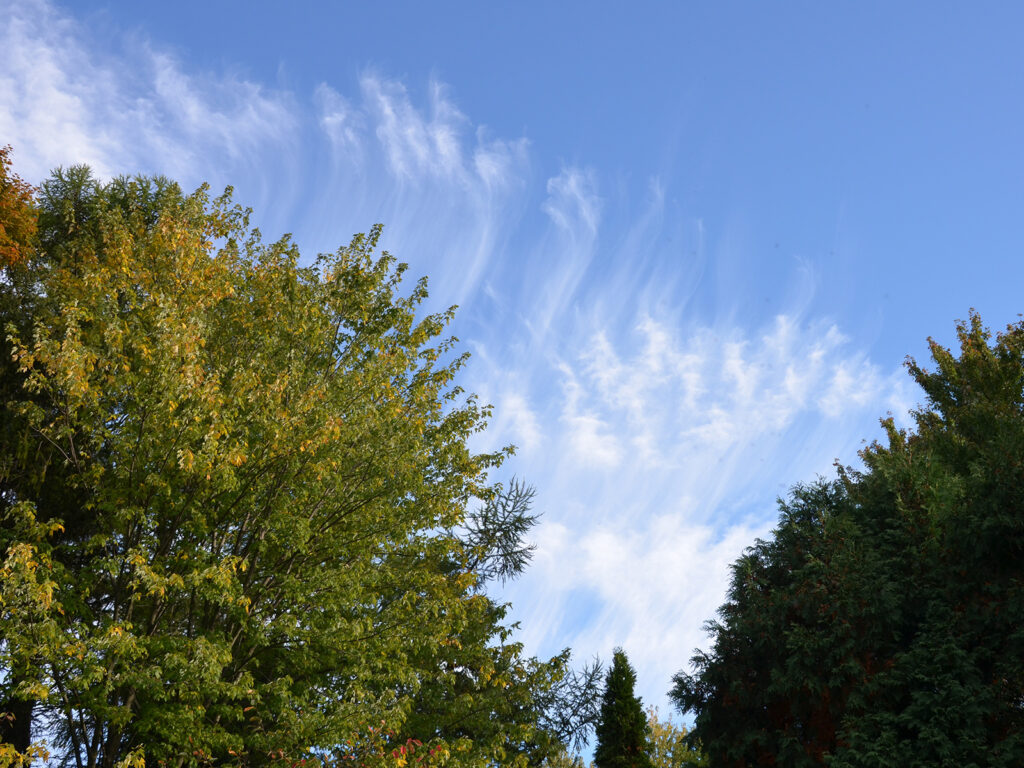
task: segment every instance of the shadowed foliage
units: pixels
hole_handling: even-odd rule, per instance
[[[697,714],[691,739],[700,741],[714,766],[1012,766],[1024,763],[1024,326],[1016,323],[994,340],[975,314],[958,326],[959,356],[931,341],[934,371],[908,360],[908,368],[927,398],[925,407],[913,413],[917,429],[905,433],[886,420],[887,445],[874,443],[863,451],[864,471],[840,470],[838,480],[795,489],[782,507],[779,525],[769,541],[760,541],[735,563],[728,599],[710,626],[712,648],[694,658],[694,672],[676,675],[673,696],[682,709]]]
[[[648,725],[641,701],[634,693],[636,678],[635,673],[624,652],[616,648],[606,681],[606,685],[601,704],[600,717],[596,727],[596,745],[594,753],[594,763],[597,768],[653,768],[648,753]]]

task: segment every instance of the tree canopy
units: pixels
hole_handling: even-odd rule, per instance
[[[670,715],[662,719],[657,708],[649,705],[646,710],[649,738],[649,755],[653,768],[682,768],[686,766],[706,766],[706,760],[699,750],[691,746],[687,740],[688,728],[676,724]]]
[[[37,212],[33,200],[33,189],[12,171],[11,146],[0,147],[0,268],[20,262],[28,256],[37,227]]]
[[[1024,371],[1024,323],[1014,324],[994,339],[976,314],[958,326],[959,356],[931,341],[934,371],[909,360],[907,366],[928,400],[914,415],[916,430],[902,431],[886,419],[887,444],[873,443],[862,452],[864,470],[841,469],[836,480],[796,488],[784,504],[778,527],[768,541],[759,541],[735,563],[727,601],[709,627],[713,645],[694,659],[694,672],[676,675],[673,696],[682,709],[697,714],[691,738],[700,741],[714,766],[1008,766],[1024,764]]]
[[[653,768],[648,753],[649,728],[640,698],[634,694],[636,675],[623,650],[616,648],[608,674],[600,710],[600,716],[595,730],[596,742],[594,753],[594,765],[598,768]]]
[[[546,662],[525,658],[503,623],[505,611],[481,590],[487,577],[512,577],[527,561],[520,537],[532,520],[522,486],[504,490],[487,479],[510,452],[473,453],[466,441],[484,427],[490,410],[454,383],[466,359],[443,334],[453,312],[422,314],[426,280],[401,293],[405,265],[377,249],[380,227],[305,266],[289,237],[267,244],[229,195],[187,194],[164,178],[122,178],[99,184],[83,166],[57,170],[32,201],[8,175],[5,154],[0,191],[38,216],[38,233],[23,227],[3,209],[3,231],[20,237],[18,258],[4,257],[0,296],[0,367],[0,709],[7,760],[44,735],[63,764],[78,766],[260,764],[307,759],[424,760],[454,765],[538,763],[562,735],[545,728],[537,705],[565,675],[567,653]],[[484,504],[465,534],[468,508]]]

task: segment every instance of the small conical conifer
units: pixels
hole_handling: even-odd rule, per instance
[[[640,698],[634,695],[636,676],[624,652],[619,648],[614,651],[612,666],[609,671],[601,707],[600,719],[596,728],[597,745],[594,754],[595,768],[653,768],[648,753],[648,725]]]

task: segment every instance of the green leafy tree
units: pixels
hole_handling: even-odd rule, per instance
[[[683,726],[674,724],[671,715],[662,720],[656,707],[648,706],[646,710],[649,733],[649,754],[653,768],[681,768],[685,766],[703,766],[707,763],[700,751],[690,746],[687,741],[687,729]]]
[[[974,314],[958,327],[959,356],[932,342],[933,372],[909,360],[908,368],[926,395],[927,405],[914,413],[917,430],[905,433],[886,420],[887,445],[873,444],[863,451],[864,471],[841,469],[837,481],[797,488],[782,508],[781,522],[770,540],[757,542],[734,566],[731,587],[719,621],[711,623],[712,650],[694,657],[694,673],[676,675],[673,696],[681,708],[697,714],[692,739],[701,741],[713,766],[852,766],[1019,765],[1024,761],[1024,559],[1024,324],[1012,325],[994,340]]]
[[[48,692],[32,672],[40,646],[55,646],[57,610],[54,601],[55,585],[48,538],[59,529],[59,524],[42,525],[37,522],[30,505],[18,504],[6,510],[1,543],[4,558],[0,563],[0,670],[4,671],[0,689],[0,766],[29,764],[38,758],[47,758],[50,753],[40,744],[33,744],[31,736],[32,714],[37,701]]]
[[[845,608],[861,609],[860,595],[843,598],[843,585],[836,583],[831,542],[844,536],[838,519],[848,499],[841,483],[822,483],[794,489],[782,508],[781,522],[769,540],[756,542],[735,564],[727,603],[720,608],[719,621],[708,624],[714,642],[710,651],[695,656],[696,674],[677,674],[674,696],[683,709],[696,712],[695,737],[701,739],[714,765],[815,765],[836,748],[837,727],[850,677],[859,677],[857,628],[849,624]],[[876,606],[885,600],[885,593],[874,596]],[[872,627],[865,610],[864,629]]]
[[[28,752],[31,742],[31,723],[38,687],[26,670],[30,662],[32,643],[27,639],[38,634],[52,605],[46,545],[46,526],[37,524],[31,507],[21,505],[4,490],[9,461],[0,456],[0,510],[10,509],[0,531],[0,694],[0,764]],[[0,146],[0,283],[6,284],[11,269],[27,260],[33,254],[38,216],[32,188],[12,171],[11,149]],[[4,329],[0,327],[0,403],[17,387],[17,367],[12,358]],[[0,444],[13,447],[20,430],[10,413],[0,419]],[[9,299],[6,291],[0,291],[0,313],[7,314]]]
[[[478,591],[485,563],[499,563],[506,550],[457,536],[471,500],[496,498],[486,476],[508,453],[473,454],[466,441],[484,427],[488,411],[453,383],[465,360],[441,335],[453,312],[421,315],[425,281],[400,294],[404,266],[376,250],[380,228],[306,267],[288,238],[266,244],[228,193],[212,200],[204,187],[188,196],[167,179],[123,178],[101,185],[83,167],[57,171],[39,190],[39,229],[31,257],[7,264],[0,287],[5,375],[0,387],[0,509],[4,576],[0,614],[0,699],[28,712],[14,720],[20,731],[52,734],[62,762],[91,767],[143,761],[148,765],[263,764],[278,761],[341,759],[402,764],[417,745],[417,759],[468,765],[500,761],[502,748],[543,742],[537,711],[526,708],[563,673],[563,657],[543,663],[523,658],[501,624],[503,610]],[[415,721],[414,710],[435,698],[445,717],[459,709],[496,722],[485,740],[474,730],[461,739],[450,729]],[[494,691],[523,713],[507,720]],[[468,670],[476,685],[461,690],[453,681]]]
[[[596,745],[594,753],[594,763],[597,768],[652,768],[648,752],[648,726],[640,698],[634,695],[636,674],[622,649],[615,649],[612,664],[609,670],[600,710],[600,718],[596,727]]]
[[[467,594],[467,622],[438,648],[426,649],[419,666],[436,670],[438,674],[420,679],[401,733],[407,737],[438,738],[453,746],[453,765],[466,758],[470,766],[483,755],[498,765],[537,764],[568,747],[579,750],[594,726],[601,664],[596,660],[578,670],[569,667],[569,648],[547,662],[523,656],[521,643],[511,641],[513,626],[505,626],[508,605],[494,603],[485,593],[490,581],[516,579],[528,564],[533,547],[524,540],[539,516],[531,512],[535,489],[515,479],[507,487],[499,486],[488,502],[470,514],[459,532],[449,532],[461,544],[468,566],[449,560],[437,563],[440,570],[450,573],[464,566],[475,576],[471,594]],[[468,758],[460,747],[471,743],[474,747]]]

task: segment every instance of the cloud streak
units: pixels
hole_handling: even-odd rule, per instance
[[[125,41],[121,50],[110,54],[89,38],[88,31],[41,0],[0,3],[6,23],[0,33],[0,129],[0,135],[16,147],[16,160],[27,178],[41,180],[53,166],[86,162],[103,178],[126,172],[164,173],[187,182],[199,183],[210,170],[250,174],[258,164],[291,151],[290,142],[296,127],[293,104],[287,94],[271,92],[257,84],[229,76],[187,73],[177,58],[146,43]]]
[[[694,649],[705,644],[701,623],[713,616],[724,595],[730,565],[757,536],[765,536],[776,521],[775,499],[795,483],[831,473],[833,459],[854,463],[861,438],[876,434],[880,403],[899,408],[912,396],[901,371],[885,372],[854,348],[834,325],[781,314],[760,330],[690,324],[641,310],[627,333],[609,326],[579,324],[574,335],[563,338],[544,364],[532,366],[532,379],[539,390],[546,379],[560,381],[559,396],[535,417],[541,432],[520,455],[518,465],[540,489],[539,504],[547,513],[536,537],[538,549],[534,567],[506,591],[531,647],[553,651],[568,644],[585,656],[623,645],[637,667],[645,700],[662,704],[672,674],[687,665]],[[520,390],[527,361],[514,362]],[[538,393],[526,400],[545,401]]]
[[[324,199],[354,202],[341,219],[354,228],[365,228],[368,222],[387,221],[386,246],[404,255],[432,249],[429,259],[435,292],[460,305],[473,300],[495,254],[499,253],[513,232],[530,174],[528,143],[525,139],[502,140],[489,137],[486,126],[475,125],[457,108],[443,83],[428,82],[425,105],[418,105],[405,84],[368,71],[360,77],[358,94],[351,99],[324,82],[317,87],[314,99],[320,128],[330,144],[330,177],[324,181]],[[336,235],[339,217],[315,206],[307,223],[319,241]],[[317,225],[312,219],[333,222],[329,229]]]

